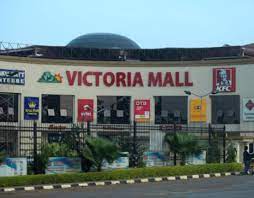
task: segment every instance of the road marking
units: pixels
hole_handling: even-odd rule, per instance
[[[215,177],[220,177],[221,175],[221,173],[215,173],[215,175],[214,173]]]
[[[187,180],[187,176],[180,176],[180,179],[183,180]]]
[[[210,174],[203,174],[204,178],[210,178]]]
[[[172,180],[176,180],[176,177],[170,176],[172,177],[167,177],[167,180],[171,181]]]
[[[24,190],[27,191],[32,191],[36,189],[33,187],[24,187]]]
[[[158,177],[153,179],[157,182],[162,181],[162,178]]]
[[[71,185],[69,184],[65,184],[61,185],[61,188],[71,188]]]
[[[100,186],[105,185],[105,182],[95,182],[96,187],[97,186]]]
[[[120,184],[120,181],[111,181],[111,184],[115,185],[116,184]]]
[[[47,186],[43,186],[42,188],[46,190],[53,189],[53,186],[51,185]]]
[[[146,183],[150,181],[147,179],[141,179],[142,184],[143,183]]]
[[[225,173],[225,176],[230,176],[232,174],[230,173]]]
[[[128,184],[132,184],[136,182],[133,180],[126,180],[127,185]]]
[[[192,178],[195,179],[199,179],[199,175],[192,175]]]
[[[4,192],[8,192],[15,191],[15,189],[13,188],[4,188]]]
[[[78,186],[81,187],[87,187],[88,185],[88,183],[79,183]]]

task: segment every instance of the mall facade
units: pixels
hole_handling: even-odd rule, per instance
[[[6,124],[30,122],[35,120],[39,123],[62,125],[81,122],[91,122],[97,124],[131,124],[134,120],[138,123],[148,123],[154,125],[160,125],[175,124],[189,126],[205,126],[209,125],[225,127],[225,130],[241,136],[241,142],[237,142],[238,146],[238,156],[242,151],[243,146],[253,142],[254,124],[254,80],[254,58],[245,56],[204,59],[197,59],[192,56],[187,60],[165,60],[165,55],[152,59],[154,55],[145,60],[143,55],[139,60],[133,60],[133,55],[136,49],[127,53],[121,50],[117,56],[118,60],[106,60],[104,55],[101,61],[93,57],[90,50],[90,57],[84,60],[58,57],[43,56],[44,51],[39,52],[35,50],[34,57],[26,53],[29,49],[25,48],[20,51],[15,51],[18,55],[12,54],[13,51],[0,55],[0,125]],[[127,58],[132,55],[132,60]],[[222,50],[218,48],[216,52]],[[152,53],[148,49],[147,53]],[[154,54],[158,53],[155,49]]]

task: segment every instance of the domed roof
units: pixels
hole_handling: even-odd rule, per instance
[[[68,47],[75,47],[90,48],[109,49],[140,49],[140,46],[136,43],[130,39],[124,36],[119,35],[115,34],[107,33],[92,33],[90,34],[86,34],[78,37],[71,41],[67,46]]]

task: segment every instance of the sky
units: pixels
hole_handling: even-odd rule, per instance
[[[17,43],[60,46],[66,45],[73,39],[83,34],[103,32],[120,34],[133,40],[143,48],[185,47],[217,47],[225,44],[234,45],[242,45],[254,43],[254,27],[253,16],[254,0],[130,0],[126,1],[114,0],[0,0],[0,41]]]

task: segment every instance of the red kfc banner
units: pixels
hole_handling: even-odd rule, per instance
[[[235,68],[214,68],[213,71],[213,91],[222,92],[235,92],[236,88],[236,72]]]
[[[150,100],[134,100],[134,109],[135,121],[140,122],[149,122],[150,120]]]
[[[91,121],[92,123],[93,119],[94,105],[94,103],[92,99],[78,99],[78,121],[81,122],[86,122]]]

